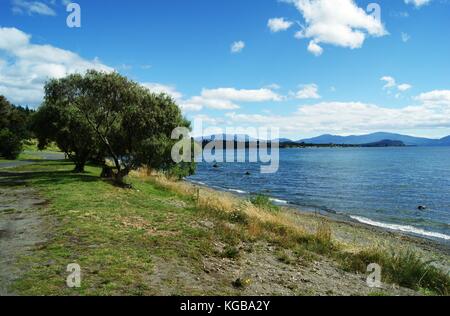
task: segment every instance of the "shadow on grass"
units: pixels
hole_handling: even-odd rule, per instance
[[[63,184],[78,182],[89,182],[102,181],[99,177],[89,174],[82,174],[74,173],[71,171],[28,171],[24,172],[0,172],[0,187],[10,187],[21,186],[29,182],[38,185]]]

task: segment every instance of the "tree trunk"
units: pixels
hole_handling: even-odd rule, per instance
[[[124,177],[125,177],[129,174],[129,170],[126,168],[122,169],[120,169],[115,175],[115,183],[120,186],[126,188],[132,188],[131,184],[128,184],[124,182]]]
[[[76,162],[75,165],[74,173],[82,173],[86,170],[84,170],[85,166],[85,162]]]

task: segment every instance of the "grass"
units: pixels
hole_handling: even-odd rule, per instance
[[[250,199],[250,202],[257,207],[263,209],[270,211],[279,211],[280,209],[279,207],[273,204],[269,197],[268,197],[264,195],[256,195]]]
[[[355,255],[342,257],[343,267],[349,271],[356,271],[364,273],[368,265],[372,263],[378,263],[382,268],[382,276],[384,276],[384,282],[396,284],[405,287],[430,293],[435,293],[441,295],[450,295],[450,279],[448,275],[431,264],[431,262],[426,262],[414,252],[408,249],[402,250],[372,248],[360,252]]]
[[[33,139],[29,140],[26,140],[23,145],[22,151],[16,160],[20,161],[27,160],[37,160],[35,161],[43,160],[41,155],[37,153],[43,153],[52,154],[61,153],[61,151],[55,143],[52,143],[43,150],[39,150],[37,146],[37,140]],[[9,160],[4,158],[0,156],[0,163],[11,162],[16,161],[14,160]]]
[[[134,171],[129,177],[134,189],[121,189],[99,178],[100,168],[95,166],[87,166],[85,174],[72,174],[73,165],[67,162],[55,161],[43,161],[38,163],[17,168],[21,173],[8,175],[13,180],[20,180],[37,189],[50,202],[48,208],[42,211],[50,226],[48,242],[42,244],[31,254],[19,261],[24,270],[29,270],[14,285],[14,289],[18,294],[32,295],[152,295],[164,293],[172,295],[191,294],[239,295],[238,290],[246,287],[246,282],[217,279],[213,285],[205,286],[203,258],[221,257],[239,261],[242,254],[242,243],[252,244],[257,241],[264,241],[276,247],[276,258],[283,263],[292,264],[299,262],[306,264],[323,256],[336,260],[348,271],[363,272],[369,263],[379,263],[385,272],[385,281],[432,293],[449,294],[449,277],[428,262],[423,262],[415,254],[395,255],[383,249],[348,252],[344,246],[333,240],[333,233],[329,222],[323,219],[317,220],[317,226],[314,232],[309,232],[295,221],[292,213],[273,206],[268,197],[256,197],[248,202],[225,193],[221,194],[209,189],[194,186],[184,182],[176,182],[145,170]],[[66,266],[71,263],[78,263],[82,269],[82,287],[78,289],[69,289],[65,286]],[[14,181],[6,181],[10,186],[23,185]],[[183,273],[182,277],[166,277]],[[223,245],[218,254],[217,244]]]
[[[82,287],[74,291],[79,295],[156,294],[145,279],[155,270],[154,259],[159,258],[165,261],[189,262],[190,267],[195,271],[200,269],[200,259],[205,253],[212,252],[210,242],[211,234],[200,228],[193,228],[191,222],[197,219],[195,210],[189,202],[175,194],[139,180],[134,181],[135,190],[123,190],[99,179],[100,168],[89,166],[84,175],[75,175],[71,173],[73,166],[67,163],[51,162],[43,165],[39,164],[20,168],[21,172],[32,171],[34,173],[21,177],[42,192],[45,197],[51,201],[49,213],[56,221],[53,225],[49,242],[43,245],[31,256],[22,259],[22,264],[33,268],[13,286],[18,293],[34,295],[62,295],[75,294],[73,290],[66,287],[64,282],[65,268],[69,263],[77,263],[82,267],[83,275]],[[53,262],[49,266],[40,264],[43,262]]]

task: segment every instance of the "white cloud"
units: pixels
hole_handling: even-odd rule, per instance
[[[182,94],[178,91],[176,89],[174,86],[166,85],[158,83],[142,83],[143,86],[147,88],[152,92],[157,94],[162,93],[164,93],[170,96],[175,100],[179,100],[182,98]]]
[[[250,90],[230,88],[218,88],[216,89],[203,89],[200,96],[195,96],[181,102],[181,107],[187,111],[199,111],[205,107],[207,108],[219,110],[235,110],[241,107],[235,102],[253,103],[273,101],[281,101],[283,98],[279,95],[271,90],[266,88]]]
[[[384,76],[379,80],[387,82],[386,83],[384,87],[382,88],[387,89],[388,89],[392,88],[396,86],[396,81],[393,77],[389,76]]]
[[[38,1],[17,0],[13,0],[12,3],[12,9],[13,13],[19,14],[23,14],[25,13],[29,15],[37,14],[40,15],[52,16],[56,16],[56,12],[50,7],[46,4],[42,2]]]
[[[268,127],[278,127],[283,134],[290,134],[309,133],[314,134],[329,133],[340,134],[363,133],[386,130],[391,131],[412,131],[425,128],[429,129],[450,128],[450,90],[425,92],[414,99],[419,103],[401,108],[388,108],[372,104],[357,102],[323,102],[311,105],[300,106],[297,111],[288,115],[237,114],[233,112],[227,115],[235,125],[255,124]]]
[[[242,41],[236,41],[238,42],[234,42],[231,46],[231,52],[234,53],[238,53],[242,51],[245,47],[245,43]]]
[[[381,22],[374,16],[367,13],[361,8],[357,6],[353,0],[285,0],[288,2],[294,4],[303,17],[306,24],[301,31],[296,33],[296,38],[307,38],[312,40],[309,43],[308,50],[317,56],[322,54],[323,50],[320,44],[329,44],[353,49],[362,47],[365,40],[366,36],[373,36],[378,37],[386,35],[387,31]]]
[[[97,59],[91,60],[87,60],[72,52],[48,45],[37,45],[31,43],[31,35],[25,33],[15,28],[0,28],[0,94],[4,95],[13,102],[23,104],[37,104],[41,102],[43,97],[43,86],[46,81],[51,78],[60,78],[68,74],[80,72],[84,72],[89,69],[94,69],[106,71],[112,71],[113,69],[103,64]]]
[[[435,106],[446,106],[450,107],[450,90],[435,90],[429,92],[420,94],[419,96],[415,97],[415,100],[417,100],[421,102],[425,105],[434,107]]]
[[[324,49],[315,42],[317,41],[311,40],[308,46],[308,51],[316,56],[318,56],[322,55]]]
[[[307,84],[309,85],[305,85],[301,86],[301,89],[295,93],[295,97],[298,99],[320,99],[321,97],[318,92],[318,86],[315,84]]]
[[[411,4],[415,6],[416,7],[420,7],[426,5],[432,1],[430,0],[404,0],[405,4]]]
[[[411,38],[412,37],[408,34],[404,32],[401,33],[401,38],[404,43],[408,42]]]
[[[287,30],[288,29],[293,25],[293,22],[285,20],[284,18],[272,18],[271,20],[270,18],[267,25],[271,31],[272,32],[274,33]]]
[[[380,80],[385,82],[383,89],[388,90],[392,89],[396,89],[401,92],[404,92],[410,90],[412,87],[412,85],[405,83],[401,84],[397,84],[396,79],[390,76],[383,76]],[[398,97],[401,95],[397,94],[396,96]]]
[[[398,90],[402,92],[404,92],[411,89],[412,87],[412,85],[408,84],[401,84],[397,86]]]
[[[226,99],[235,101],[250,102],[278,101],[281,101],[281,97],[275,93],[271,90],[266,88],[260,89],[248,90],[244,89],[226,88],[219,88],[217,89],[204,89],[202,92],[202,96],[206,98],[217,99]]]

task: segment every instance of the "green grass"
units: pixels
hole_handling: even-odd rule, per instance
[[[103,295],[126,294],[131,295],[158,294],[157,290],[150,287],[147,280],[154,272],[153,259],[158,258],[165,261],[187,262],[194,271],[201,269],[200,259],[206,253],[211,252],[210,240],[213,235],[201,228],[192,228],[192,222],[199,218],[190,201],[171,193],[139,180],[133,180],[134,190],[119,189],[99,179],[100,169],[92,166],[87,167],[86,173],[81,175],[71,173],[73,167],[70,163],[54,162],[46,162],[19,168],[21,172],[29,171],[33,173],[17,176],[40,190],[51,203],[45,214],[53,219],[49,242],[41,246],[32,255],[21,259],[21,265],[33,268],[15,284],[14,288],[19,294],[42,295]],[[82,269],[82,287],[78,289],[68,289],[65,284],[66,266],[71,263],[78,263]],[[178,207],[175,202],[186,203],[186,207]]]
[[[230,280],[215,280],[215,289],[194,287],[188,279],[161,277],[161,269],[174,266],[175,271],[186,269],[196,278],[203,277],[203,259],[211,257],[228,258],[239,262],[243,252],[241,247],[243,243],[251,244],[260,239],[277,247],[276,259],[287,264],[308,264],[325,256],[339,262],[345,270],[364,273],[368,264],[377,263],[383,267],[384,282],[391,282],[426,293],[449,294],[449,277],[428,262],[424,262],[414,253],[396,254],[380,249],[371,249],[354,254],[345,252],[332,238],[332,233],[329,223],[325,220],[319,222],[315,234],[306,234],[280,223],[267,221],[262,222],[250,217],[241,209],[225,212],[199,205],[194,196],[174,192],[154,182],[130,177],[134,189],[121,189],[99,178],[101,168],[87,165],[85,174],[74,174],[72,163],[60,161],[42,161],[15,169],[22,172],[9,175],[10,180],[22,180],[39,191],[50,203],[42,213],[49,226],[47,242],[38,246],[36,250],[19,261],[24,270],[28,270],[14,285],[15,292],[24,295],[154,295],[161,294],[161,288],[171,289],[170,294],[178,295],[185,294],[238,294],[242,284],[231,284]],[[82,270],[82,287],[78,289],[68,289],[65,284],[67,264],[78,263]],[[282,215],[281,209],[273,205],[268,198],[259,196],[251,202],[272,216]],[[16,181],[5,181],[3,185],[24,185]],[[218,252],[216,244],[223,244],[223,250]],[[148,280],[161,279],[156,286]]]
[[[33,139],[32,140],[28,140],[24,142],[22,150],[18,157],[15,161],[35,160],[36,161],[44,160],[39,153],[54,154],[61,153],[61,151],[56,144],[52,143],[43,150],[39,150],[37,146],[37,141]],[[15,160],[9,160],[4,158],[0,156],[0,163],[12,162]]]
[[[280,209],[279,207],[273,204],[273,203],[268,196],[262,195],[254,195],[250,200],[251,203],[256,206],[267,210],[274,211],[279,211]]]
[[[380,265],[382,269],[383,282],[397,284],[404,287],[413,289],[429,294],[450,295],[450,276],[432,265],[432,262],[426,262],[414,252],[410,250],[389,250],[377,248],[373,248],[361,252],[355,255],[348,255],[341,258],[343,266],[348,271],[366,272],[367,266],[372,263],[376,263]]]

